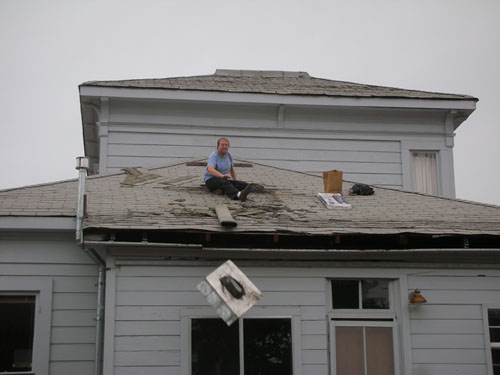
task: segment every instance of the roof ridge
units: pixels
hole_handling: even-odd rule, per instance
[[[243,77],[250,77],[273,78],[311,78],[308,72],[302,71],[294,71],[272,70],[245,70],[223,69],[216,69],[214,76],[220,76]]]

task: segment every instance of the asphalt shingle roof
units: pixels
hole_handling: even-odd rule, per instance
[[[246,202],[233,201],[226,197],[210,193],[202,184],[204,166],[188,166],[184,161],[169,166],[150,169],[131,169],[126,173],[88,177],[86,187],[88,216],[84,222],[84,228],[226,231],[219,224],[214,209],[217,204],[227,204],[238,225],[233,232],[270,232],[281,231],[311,234],[353,233],[376,234],[414,233],[427,234],[500,235],[500,207],[378,187],[373,196],[348,196],[347,192],[352,183],[344,182],[343,189],[353,208],[349,210],[327,210],[315,195],[323,189],[322,177],[253,163],[251,167],[236,167],[238,179],[264,184],[266,190],[264,194],[252,193]],[[76,216],[77,180],[0,191],[0,216]]]
[[[269,94],[326,96],[330,97],[385,98],[436,99],[467,100],[478,100],[472,96],[429,92],[346,82],[312,77],[307,72],[265,71],[233,70],[217,70],[215,74],[209,75],[152,79],[140,79],[109,81],[95,81],[85,82],[80,86],[150,89],[215,91],[233,93],[248,93]]]

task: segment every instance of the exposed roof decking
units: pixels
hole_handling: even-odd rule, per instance
[[[169,166],[142,171],[151,178],[142,177],[128,185],[123,185],[127,175],[123,173],[88,178],[86,187],[88,216],[84,222],[84,228],[155,230],[173,230],[228,231],[220,227],[214,211],[215,205],[224,203],[228,205],[239,226],[231,232],[273,232],[280,231],[307,234],[394,234],[401,233],[479,235],[500,235],[500,207],[430,196],[414,193],[376,187],[376,194],[372,196],[347,196],[353,206],[352,210],[328,210],[319,201],[316,194],[323,189],[322,178],[302,173],[256,164],[249,168],[236,168],[239,179],[263,184],[269,192],[262,194],[250,194],[248,202],[231,201],[226,197],[209,193],[202,184],[203,166],[188,166],[183,162]],[[59,183],[0,191],[0,216],[75,216],[77,193],[77,181],[68,181]],[[352,184],[344,182],[344,194]]]

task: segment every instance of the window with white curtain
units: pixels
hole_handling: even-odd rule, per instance
[[[437,155],[437,152],[427,151],[415,151],[411,153],[412,165],[412,183],[413,191],[426,194],[435,195],[439,195],[438,186]]]

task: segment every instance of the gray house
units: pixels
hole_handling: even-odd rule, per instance
[[[348,167],[370,162],[352,161],[357,152],[348,149],[362,138],[373,161],[378,152],[370,148],[379,142],[384,150],[390,139],[399,144],[399,177],[411,173],[420,151],[434,152],[439,181],[444,178],[443,155],[451,152],[452,130],[472,111],[476,99],[464,96],[433,94],[349,84],[313,79],[301,73],[240,73],[220,71],[213,76],[170,80],[87,83],[81,86],[86,152],[99,172],[86,180],[83,221],[77,224],[78,180],[0,191],[0,305],[3,327],[0,371],[33,374],[297,374],[497,374],[500,362],[500,207],[409,191],[402,184],[384,183],[370,196],[349,196],[349,177],[384,178],[377,161],[372,163],[372,173],[350,172]],[[263,298],[238,321],[227,327],[195,286],[226,259],[231,259],[263,293]],[[206,157],[220,134],[229,136],[239,178],[264,185],[264,193],[252,193],[244,204],[209,192],[201,183]],[[315,173],[336,168],[344,171],[343,192],[352,205],[351,210],[328,210],[315,195],[323,190],[323,180]],[[307,141],[325,148],[310,146],[311,168],[304,172],[280,167],[294,161],[278,152],[280,146],[304,153]],[[276,115],[276,126],[250,128],[251,122],[245,120],[265,97],[280,103],[262,105]],[[242,93],[239,79],[252,78],[275,85],[274,93]],[[220,225],[213,208],[218,204],[226,204],[239,226],[229,229]],[[325,95],[296,92],[300,78],[324,87]],[[297,111],[310,111],[302,130],[290,130],[289,116]],[[318,159],[330,146],[335,152],[345,150],[346,160],[324,164]],[[188,141],[208,146],[192,152],[204,157],[179,160],[181,150],[189,149]],[[205,89],[211,103],[201,101],[205,81],[219,82],[221,90]],[[374,110],[382,116],[368,116],[362,122],[353,106],[357,101],[361,114]],[[249,161],[238,154],[253,145],[258,150]],[[402,143],[419,138],[424,143],[418,148],[403,148]],[[99,100],[92,98],[91,91],[103,90]],[[236,126],[217,128],[218,124],[229,124],[231,115]],[[165,88],[166,82],[178,82],[178,88]],[[247,91],[266,89],[248,83]],[[263,147],[275,137],[277,147]],[[327,82],[338,92],[330,97]],[[130,160],[116,156],[130,151]],[[329,115],[342,112],[344,121]],[[247,96],[248,104],[233,102]],[[404,108],[389,108],[399,101]],[[256,123],[263,117],[255,109]],[[366,107],[379,101],[380,108]],[[197,89],[185,88],[197,81]],[[433,120],[422,115],[434,113]]]
[[[156,167],[183,158],[197,156],[206,157],[213,148],[214,136],[227,136],[231,140],[233,153],[243,159],[315,174],[335,168],[344,172],[344,177],[348,180],[451,197],[455,196],[452,154],[454,131],[474,110],[477,99],[469,96],[433,93],[365,85],[314,78],[303,72],[247,71],[217,70],[214,75],[159,79],[87,82],[80,86],[80,93],[86,154],[90,159],[92,173],[109,173],[127,167]]]

